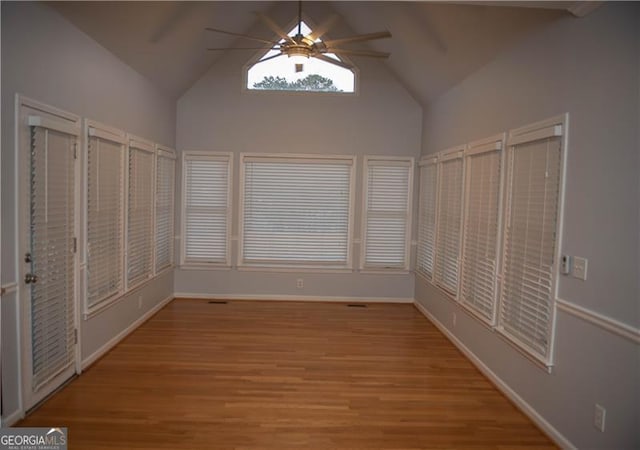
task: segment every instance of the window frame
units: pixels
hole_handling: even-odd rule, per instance
[[[176,175],[176,164],[177,158],[175,150],[171,148],[156,144],[155,149],[156,150],[154,164],[154,189],[153,210],[154,220],[153,231],[154,235],[153,256],[153,269],[154,277],[175,267],[175,210],[176,206],[175,197]],[[157,227],[158,223],[157,219],[158,183],[158,165],[160,158],[167,158],[173,161],[173,170],[171,183],[174,187],[170,192],[170,214],[171,228],[172,232],[169,237],[169,250],[170,254],[169,261],[169,265],[163,267],[158,270],[157,263],[157,254],[158,244]]]
[[[242,66],[241,89],[242,94],[259,95],[314,95],[343,97],[360,96],[360,69],[351,59],[344,55],[339,57],[342,61],[351,65],[354,76],[354,88],[353,92],[334,92],[312,91],[277,90],[255,89],[248,88],[248,71],[262,59],[270,49],[259,50]],[[318,26],[303,10],[302,15],[302,20],[312,31]],[[283,29],[290,30],[297,26],[298,22],[297,16],[289,22]],[[330,33],[325,33],[322,40],[329,40]],[[281,40],[280,36],[272,35],[273,40],[277,41]]]
[[[181,231],[180,260],[179,264],[181,269],[196,269],[200,268],[213,269],[219,268],[226,269],[232,267],[231,255],[233,215],[233,191],[234,181],[233,177],[234,161],[234,154],[230,152],[183,151],[181,157],[181,210],[180,225]],[[227,162],[227,206],[225,239],[226,245],[225,260],[221,262],[215,261],[197,261],[189,260],[186,255],[187,223],[187,181],[186,170],[187,166],[186,162],[191,156],[195,159],[201,158]]]
[[[421,159],[418,165],[420,172],[419,197],[418,208],[418,233],[416,251],[416,274],[431,283],[435,285],[433,279],[435,263],[438,215],[438,183],[439,175],[438,154],[426,156]],[[420,270],[421,265],[420,262],[420,241],[422,226],[423,209],[424,181],[422,169],[427,166],[433,166],[435,173],[435,184],[433,204],[434,211],[433,212],[434,221],[433,226],[433,241],[431,245],[433,250],[431,255],[432,265],[430,273]]]
[[[564,211],[566,187],[567,153],[569,139],[569,113],[560,115],[511,130],[506,143],[506,152],[503,226],[500,277],[501,283],[496,332],[527,358],[550,373],[553,366],[557,312],[556,314],[559,285],[560,266],[559,262],[562,256]],[[550,272],[551,279],[549,312],[550,316],[547,326],[547,350],[546,355],[537,354],[527,345],[504,330],[501,321],[502,298],[504,287],[506,240],[506,231],[509,212],[509,203],[511,196],[511,184],[513,153],[515,145],[533,142],[553,136],[559,137],[560,147],[558,178],[558,199],[556,207],[557,221],[555,225],[554,262]]]
[[[126,283],[126,261],[125,257],[126,245],[126,223],[128,188],[127,178],[128,168],[128,140],[127,133],[117,128],[89,119],[84,119],[84,128],[83,132],[84,140],[84,152],[82,166],[84,194],[81,211],[83,226],[83,234],[84,248],[82,269],[83,289],[83,317],[88,318],[117,302],[127,290]],[[95,136],[116,143],[121,147],[120,166],[121,173],[120,194],[120,215],[119,226],[121,239],[118,258],[121,265],[120,273],[121,281],[118,292],[105,297],[93,304],[89,305],[89,287],[88,272],[89,256],[88,252],[89,244],[88,226],[89,222],[88,194],[89,190],[89,160],[88,156],[90,139]]]
[[[356,167],[357,157],[353,155],[296,154],[284,153],[240,153],[239,180],[238,221],[238,243],[237,266],[239,270],[253,270],[258,269],[268,271],[300,272],[300,270],[325,272],[348,271],[353,270],[353,238],[354,216],[356,181]],[[349,166],[349,198],[348,203],[349,207],[348,216],[346,254],[346,261],[344,265],[322,264],[296,264],[295,262],[279,263],[261,262],[257,263],[244,261],[244,226],[245,222],[244,211],[245,202],[246,160],[253,158],[278,161],[284,161],[325,164],[330,161],[342,161]]]
[[[385,156],[365,155],[363,163],[362,186],[361,225],[360,262],[359,267],[361,272],[369,273],[373,272],[396,273],[408,273],[410,269],[411,259],[411,253],[413,210],[413,202],[414,180],[415,158],[407,156]],[[369,188],[369,167],[374,165],[385,166],[385,162],[392,166],[408,167],[407,206],[404,216],[405,224],[404,257],[404,263],[402,267],[394,267],[374,266],[366,264],[367,234],[369,214],[368,204]]]
[[[434,252],[434,259],[432,279],[432,283],[436,286],[450,298],[458,303],[460,289],[462,262],[462,246],[464,215],[465,166],[464,153],[467,145],[463,145],[444,150],[438,153],[437,164],[437,204],[436,225],[435,229],[436,233]],[[449,290],[442,284],[437,276],[439,266],[438,261],[439,254],[438,250],[442,236],[441,233],[441,225],[442,205],[440,199],[442,193],[443,173],[443,164],[447,163],[460,158],[462,166],[461,172],[460,201],[460,215],[458,243],[457,268],[457,277],[455,289],[453,292]]]
[[[502,252],[505,187],[506,172],[505,167],[506,151],[505,147],[506,133],[502,133],[487,138],[470,142],[464,152],[465,178],[463,205],[464,211],[462,222],[462,252],[460,272],[460,287],[458,299],[463,307],[475,317],[491,328],[496,327],[501,286]],[[471,187],[470,182],[473,166],[469,165],[469,160],[475,156],[498,151],[500,169],[499,173],[497,211],[496,223],[495,250],[496,259],[495,264],[495,273],[493,281],[493,301],[491,317],[487,318],[464,300],[462,291],[466,272],[469,268],[466,262],[466,243],[468,221],[470,216],[469,211],[470,204],[469,200]]]
[[[132,283],[129,280],[128,274],[129,266],[129,233],[130,213],[129,215],[130,197],[130,169],[129,165],[130,161],[130,153],[132,148],[138,150],[145,151],[151,154],[152,161],[151,180],[151,213],[149,234],[153,238],[155,227],[155,163],[156,159],[155,150],[155,144],[151,141],[136,136],[131,134],[127,134],[127,144],[125,170],[125,250],[123,267],[125,284],[125,293],[129,292],[143,285],[151,279],[155,277],[154,268],[155,264],[154,253],[154,244],[153,239],[150,245],[150,265],[149,272],[144,278]]]

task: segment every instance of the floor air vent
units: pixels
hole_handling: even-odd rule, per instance
[[[207,303],[212,304],[226,304],[229,302],[225,301],[210,301]]]
[[[354,308],[367,308],[367,305],[365,304],[347,304],[347,307]]]

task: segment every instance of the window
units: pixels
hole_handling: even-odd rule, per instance
[[[87,281],[86,309],[88,313],[116,298],[123,292],[123,263],[124,171],[126,136],[124,132],[87,120],[86,193],[87,205],[86,283]]]
[[[128,168],[127,238],[126,260],[127,264],[127,288],[131,289],[152,276],[153,242],[153,207],[154,185],[153,181],[154,169],[154,147],[152,143],[138,138],[130,138],[129,143]]]
[[[353,161],[352,157],[332,157],[320,156],[312,157],[243,155],[241,169],[241,240],[241,264],[288,265],[319,267],[347,267],[350,263],[349,245],[351,224],[350,220]]]
[[[504,241],[502,279],[498,330],[520,347],[547,365],[551,363],[551,356],[554,316],[553,304],[556,293],[556,278],[559,243],[564,163],[563,137],[566,132],[566,118],[560,117],[510,132],[507,154],[507,173]]]
[[[183,203],[184,207],[183,218],[183,232],[184,236],[182,252],[182,264],[204,264],[229,265],[229,242],[228,235],[230,228],[230,182],[231,155],[187,153],[183,157]]]
[[[159,146],[157,146],[156,153],[156,164],[155,227],[155,274],[173,265],[174,208],[175,166],[175,153],[170,149]]]
[[[434,278],[435,283],[455,297],[458,295],[460,250],[461,246],[461,224],[463,196],[463,154],[464,148],[457,148],[440,154],[438,161],[439,168],[438,173],[439,178],[436,247]]]
[[[419,215],[417,256],[417,272],[430,280],[432,280],[435,255],[436,225],[437,189],[437,157],[431,157],[420,162],[420,192]]]
[[[337,56],[328,52],[324,55],[336,63],[326,62],[316,58],[307,58],[303,64],[303,71],[297,73],[294,64],[287,56],[277,56],[281,53],[277,50],[270,50],[260,56],[259,60],[250,66],[247,71],[247,89],[254,90],[299,91],[314,92],[330,92],[351,93],[355,92],[355,72],[349,68],[337,66],[343,61]],[[305,22],[301,22],[301,33],[307,37],[312,31]],[[298,33],[297,24],[288,34],[293,37]]]
[[[399,158],[395,159],[367,157],[365,161],[364,190],[365,208],[363,222],[364,226],[363,235],[363,260],[361,264],[363,268],[388,268],[408,270],[409,266],[409,240],[411,223],[410,218],[413,177],[413,158]]]
[[[494,325],[496,306],[499,232],[502,167],[501,163],[503,136],[471,143],[465,152],[465,209],[463,233],[463,252],[460,301],[487,324]]]

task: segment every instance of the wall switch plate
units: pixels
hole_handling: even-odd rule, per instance
[[[572,273],[574,277],[583,280],[587,280],[587,273],[588,261],[586,258],[578,257],[577,256],[573,258],[573,266]]]
[[[594,425],[599,431],[604,432],[605,430],[606,409],[602,406],[598,404],[595,404]]]
[[[304,283],[303,279],[299,278],[298,280],[297,278],[296,285],[299,290],[300,289],[304,287]]]
[[[561,258],[561,265],[560,270],[561,274],[565,275],[569,275],[571,272],[571,256],[567,255],[562,255]]]

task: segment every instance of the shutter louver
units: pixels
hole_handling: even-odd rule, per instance
[[[463,232],[464,236],[461,290],[461,301],[486,322],[493,325],[495,321],[495,312],[497,281],[498,229],[500,199],[501,153],[494,148],[493,150],[472,154],[466,157],[466,209]]]
[[[384,268],[407,269],[407,230],[409,214],[409,208],[411,172],[413,164],[411,160],[405,161],[377,160],[367,160],[366,168],[367,172],[366,193],[364,263],[363,268]]]
[[[434,276],[435,283],[456,297],[458,292],[460,245],[463,191],[463,162],[462,157],[456,157],[439,162],[439,187],[438,206],[436,252]]]
[[[509,168],[508,197],[506,214],[504,259],[499,321],[499,330],[543,361],[548,361],[550,349],[549,340],[552,326],[555,260],[561,168],[561,137],[552,137],[536,141],[520,143],[509,148]]]
[[[184,263],[203,263],[228,264],[228,223],[230,211],[229,204],[229,171],[230,161],[228,157],[185,155],[184,163],[185,189],[185,220]]]
[[[33,126],[31,130],[30,179],[30,250],[32,258],[30,272],[38,276],[38,282],[30,284],[31,302],[32,384],[34,392],[73,363],[75,351],[74,338],[74,311],[75,299],[74,276],[75,270],[73,246],[74,232],[74,147],[77,138],[60,131]]]
[[[123,210],[123,178],[124,144],[93,136],[88,136],[87,169],[87,308],[90,310],[122,292],[123,282],[122,278]]]
[[[350,194],[352,159],[284,159],[264,157],[244,159],[243,248],[242,259],[243,263],[327,265],[345,267],[348,263],[348,252],[350,217]]]
[[[421,166],[420,184],[419,225],[418,235],[417,271],[431,280],[433,272],[435,253],[436,231],[436,212],[437,190],[437,165],[435,160],[428,162]]]
[[[173,246],[174,224],[174,198],[175,176],[175,159],[163,151],[159,150],[157,154],[156,165],[156,197],[155,216],[155,273],[158,273],[164,269],[173,265]]]
[[[153,242],[153,198],[154,192],[153,175],[154,155],[152,151],[130,146],[129,151],[128,193],[127,240],[127,285],[129,289],[146,280],[152,276]]]

